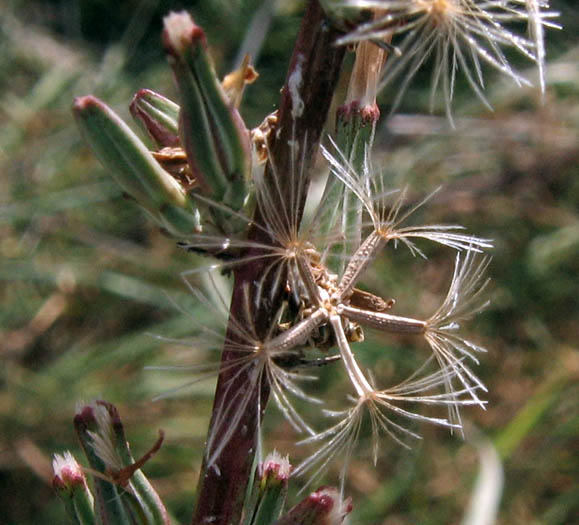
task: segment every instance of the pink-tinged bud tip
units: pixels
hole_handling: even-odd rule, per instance
[[[81,423],[85,426],[93,425],[96,421],[96,417],[94,411],[93,406],[90,405],[78,406],[76,412],[74,419],[75,423]]]
[[[140,89],[134,96],[129,106],[130,113],[136,121],[141,123],[145,128],[150,137],[155,141],[160,148],[165,147],[178,147],[180,142],[177,128],[174,129],[158,114],[164,111],[155,106],[155,102],[157,105],[168,104],[172,104],[170,101],[161,95],[149,89]],[[178,114],[178,106],[175,105],[174,113]]]
[[[92,95],[85,95],[87,96],[82,96],[74,98],[73,109],[76,112],[82,112],[93,107],[103,107],[104,105],[98,98]]]
[[[342,500],[339,492],[336,488],[330,487],[322,487],[309,495],[308,499],[310,503],[321,511],[321,515],[325,517],[324,523],[335,525],[342,523],[345,518],[352,510],[352,505],[351,498],[347,498],[346,500]]]
[[[280,481],[285,481],[289,479],[291,468],[288,456],[283,457],[275,450],[267,456],[262,465],[262,478],[276,479]]]
[[[291,525],[297,523],[301,523],[309,525],[338,525],[342,524],[345,518],[352,510],[351,498],[343,500],[340,493],[336,488],[330,487],[321,487],[295,506],[279,520],[280,525]]]
[[[89,404],[77,406],[76,413],[74,420],[76,422],[81,423],[85,426],[103,425],[103,424],[123,427],[119,415],[115,407],[111,404],[102,400],[97,400]]]
[[[86,486],[86,478],[80,466],[70,452],[66,451],[63,455],[55,454],[52,464],[54,473],[53,486],[56,490],[72,489],[76,486]]]
[[[172,12],[164,18],[163,42],[168,52],[172,54],[181,55],[185,52],[188,47],[195,43],[199,42],[201,45],[206,46],[206,39],[203,30],[195,24],[191,16],[185,11],[179,12]]]
[[[142,88],[137,91],[133,97],[129,106],[129,109],[132,115],[137,115],[141,111],[139,107],[139,103],[143,100],[147,100],[147,97],[153,96],[156,94],[153,91],[145,88]]]

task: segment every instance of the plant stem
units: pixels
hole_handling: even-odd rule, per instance
[[[338,34],[329,25],[317,0],[310,0],[294,49],[281,99],[277,130],[270,144],[269,161],[265,174],[265,184],[275,184],[276,190],[269,193],[281,202],[272,204],[286,207],[291,206],[290,214],[299,224],[307,194],[310,168],[313,164],[338,78],[345,49],[332,45]],[[218,379],[209,434],[214,432],[217,418],[216,408],[225,406],[235,414],[234,405],[243,397],[243,414],[231,438],[223,448],[213,467],[205,459],[198,484],[196,507],[192,523],[237,524],[241,520],[247,485],[251,477],[258,442],[259,424],[269,396],[269,385],[252,381],[250,367],[229,366],[230,362],[240,357],[240,352],[225,348],[222,357],[222,372]],[[268,263],[263,259],[236,267],[230,318],[254,327],[257,336],[262,338],[266,334],[282,302],[282,289],[256,302],[257,283],[261,282]],[[271,245],[275,242],[259,228],[254,228],[249,235],[250,239]],[[296,174],[294,140],[300,144],[300,181],[286,174]],[[227,338],[236,342],[241,337],[230,323]],[[259,207],[255,213],[255,222],[263,225],[263,215]],[[238,393],[252,387],[250,402]],[[252,312],[247,312],[247,303],[258,306]],[[300,111],[296,111],[296,101],[300,101]]]

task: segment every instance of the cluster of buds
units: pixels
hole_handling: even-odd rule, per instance
[[[282,517],[289,474],[321,473],[337,455],[348,463],[364,420],[370,419],[375,462],[382,433],[406,447],[408,439],[420,437],[403,422],[404,418],[461,430],[460,408],[465,405],[486,406],[479,393],[486,388],[471,369],[483,349],[460,333],[461,324],[484,308],[485,273],[491,241],[465,233],[458,225],[412,225],[414,213],[428,198],[409,203],[406,191],[393,191],[386,175],[372,167],[371,152],[379,113],[376,92],[408,69],[399,91],[401,97],[412,76],[432,53],[435,57],[432,94],[442,85],[449,118],[457,68],[462,70],[473,90],[484,100],[481,61],[490,64],[522,85],[527,81],[507,64],[500,46],[512,46],[539,64],[541,85],[544,90],[543,30],[553,15],[539,0],[488,2],[473,0],[328,0],[311,2],[290,66],[279,112],[266,118],[263,125],[250,132],[237,111],[245,85],[257,77],[248,60],[220,83],[212,66],[204,33],[185,12],[166,16],[162,40],[177,83],[179,105],[148,89],[136,93],[129,110],[155,146],[152,152],[111,109],[93,96],[77,98],[73,108],[81,131],[99,159],[128,194],[184,249],[216,257],[218,268],[232,270],[235,280],[212,420],[207,442],[196,520],[215,518],[215,509],[243,505],[239,501],[252,501],[253,523],[322,523],[325,511],[330,523],[339,523],[352,507],[331,489],[320,489]],[[454,272],[445,300],[427,320],[395,313],[394,300],[361,290],[357,285],[370,264],[388,247],[407,246],[414,255],[423,255],[419,240],[431,241],[456,251]],[[309,436],[304,441],[318,445],[317,451],[293,470],[278,454],[265,461],[252,489],[223,489],[224,484],[234,485],[255,454],[263,410],[270,394],[293,427]],[[383,387],[359,365],[365,328],[415,337],[430,346],[430,356],[411,377],[394,386]],[[339,422],[317,431],[294,407],[291,396],[318,403],[300,384],[303,368],[341,363],[352,387],[345,410],[323,412]],[[346,101],[338,110],[336,139],[322,152],[330,171],[321,199],[308,218],[303,217],[314,159],[346,46],[356,49],[356,57]],[[126,512],[137,503],[146,509],[135,482],[136,473],[123,474],[134,463],[126,451],[107,459],[85,446],[92,468],[109,476],[116,471],[115,494],[97,490],[98,505],[117,505],[115,512]],[[81,414],[77,428],[91,446],[104,441]],[[500,24],[522,19],[530,25],[532,39],[520,37]],[[423,416],[413,405],[440,405],[448,410],[445,417]],[[218,514],[223,523],[235,521],[240,509]],[[111,407],[98,405],[89,411],[99,413]],[[236,439],[245,447],[240,460]]]
[[[64,504],[67,515],[71,523],[83,525],[109,524],[114,525],[167,525],[171,523],[170,517],[159,496],[141,469],[161,447],[163,439],[162,430],[158,440],[146,454],[136,461],[132,457],[118,410],[111,404],[104,401],[98,401],[78,407],[74,422],[75,429],[89,466],[83,468],[69,451],[53,456],[53,487]],[[312,493],[300,503],[285,513],[283,509],[287,497],[291,466],[288,459],[273,451],[259,466],[255,481],[248,489],[247,522],[258,525],[271,523],[284,524],[300,523],[304,525],[337,524],[351,511],[351,500],[343,501],[336,489],[323,487]],[[86,476],[93,478],[90,484]]]
[[[250,137],[235,106],[245,83],[253,80],[253,70],[246,63],[239,83],[227,82],[228,91],[218,82],[209,58],[204,33],[187,14],[172,14],[167,17],[164,44],[176,78],[182,102],[181,107],[159,94],[145,88],[136,94],[130,106],[131,114],[152,140],[156,149],[151,152],[132,130],[103,102],[92,96],[76,98],[73,109],[80,129],[85,139],[99,159],[128,195],[132,198],[169,234],[178,238],[189,238],[192,234],[242,235],[249,225],[236,216],[241,212],[250,213]],[[221,204],[222,208],[207,205],[205,199]]]
[[[142,466],[158,451],[163,440],[163,433],[150,451],[136,462],[132,457],[117,409],[109,403],[102,401],[97,401],[88,405],[78,407],[74,422],[77,435],[89,464],[88,468],[82,469],[70,452],[55,456],[53,463],[54,476],[53,486],[65,504],[67,514],[72,523],[87,525],[100,523],[166,525],[170,522],[167,511],[156,492],[141,470]],[[89,490],[85,473],[90,473],[93,480],[92,492]]]

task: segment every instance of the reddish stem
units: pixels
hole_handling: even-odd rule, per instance
[[[301,184],[301,193],[293,203],[296,208],[292,216],[300,218],[307,194],[309,169],[314,160],[337,82],[345,50],[332,45],[338,34],[329,25],[317,0],[310,0],[294,49],[281,99],[278,126],[279,133],[270,145],[271,161],[266,170],[265,179],[270,180],[277,175],[281,193],[279,206],[288,205],[294,179],[282,177],[292,169],[292,152],[288,142],[294,137],[303,143],[307,136],[303,172],[305,179]],[[237,524],[241,520],[247,485],[251,476],[257,444],[258,426],[261,419],[258,409],[264,410],[269,397],[269,385],[263,383],[252,392],[250,402],[244,405],[244,413],[232,437],[222,450],[216,462],[217,469],[204,462],[199,481],[193,524]],[[232,320],[251,323],[260,337],[266,333],[281,302],[281,291],[273,296],[273,301],[263,301],[252,315],[253,319],[247,321],[246,292],[252,300],[256,291],[255,283],[260,282],[265,272],[267,261],[258,259],[235,270],[234,289],[230,311]],[[240,402],[238,393],[251,387],[250,370],[228,365],[241,356],[237,350],[225,349],[222,356],[222,372],[219,376],[214,403],[214,410],[209,432],[212,436],[216,422],[216,408],[231,407]],[[262,229],[255,228],[249,235],[250,239],[271,245],[276,242],[267,236]],[[304,105],[300,116],[292,115],[296,90]],[[290,89],[290,78],[297,68],[301,68],[301,82]],[[239,340],[239,334],[230,326],[227,337],[234,341]],[[263,224],[263,214],[257,208],[255,218],[256,223]],[[275,166],[275,173],[270,164]]]

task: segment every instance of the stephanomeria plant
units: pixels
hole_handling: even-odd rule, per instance
[[[383,438],[407,447],[418,437],[420,423],[429,423],[462,433],[460,409],[471,404],[485,408],[485,387],[473,370],[483,349],[464,335],[462,324],[487,306],[484,294],[491,241],[472,235],[455,225],[415,223],[416,212],[434,194],[426,189],[422,199],[411,199],[408,190],[393,188],[386,174],[372,164],[372,148],[379,110],[375,100],[378,89],[395,86],[399,96],[427,57],[434,55],[432,97],[442,84],[448,116],[458,68],[484,102],[482,65],[486,62],[522,85],[527,81],[509,65],[501,48],[511,46],[539,64],[541,90],[545,90],[543,30],[553,15],[543,1],[414,0],[406,1],[310,0],[296,42],[278,110],[254,130],[248,130],[238,111],[243,89],[258,76],[246,57],[239,69],[220,82],[215,75],[203,30],[185,12],[167,15],[162,38],[180,95],[178,104],[147,88],[136,93],[129,109],[152,143],[148,146],[101,101],[89,95],[75,100],[74,113],[82,134],[100,160],[127,193],[182,248],[214,259],[207,267],[186,274],[220,271],[232,276],[232,295],[228,310],[220,363],[196,367],[203,377],[213,373],[219,376],[192,523],[340,523],[352,508],[340,489],[321,488],[287,511],[283,510],[290,477],[306,473],[312,482],[335,460],[342,463],[341,489],[363,425],[370,424],[374,462],[378,462]],[[132,460],[116,408],[101,401],[79,408],[74,422],[95,479],[94,497],[88,491],[83,471],[69,453],[55,459],[55,485],[75,523],[168,523],[168,514],[140,469],[161,445],[162,437],[139,461]],[[379,255],[402,246],[421,257],[424,243],[435,242],[454,252],[454,272],[441,305],[425,320],[397,310],[392,299],[359,288],[358,283]],[[430,354],[411,376],[392,387],[362,368],[364,329],[414,337]],[[314,452],[295,468],[278,452],[262,459],[261,423],[270,397]],[[356,53],[347,95],[336,115],[336,131],[321,150],[329,172],[321,198],[305,213],[317,152],[347,48]],[[344,401],[341,411],[323,408],[328,400],[313,398],[303,381],[314,379],[316,367],[341,367],[351,391],[333,396],[332,403]],[[319,416],[298,411],[295,397],[329,417],[325,428],[312,424]],[[512,23],[529,24],[530,39],[513,32]],[[441,415],[424,415],[419,405],[441,407]],[[199,300],[207,301],[201,291],[189,286]]]

